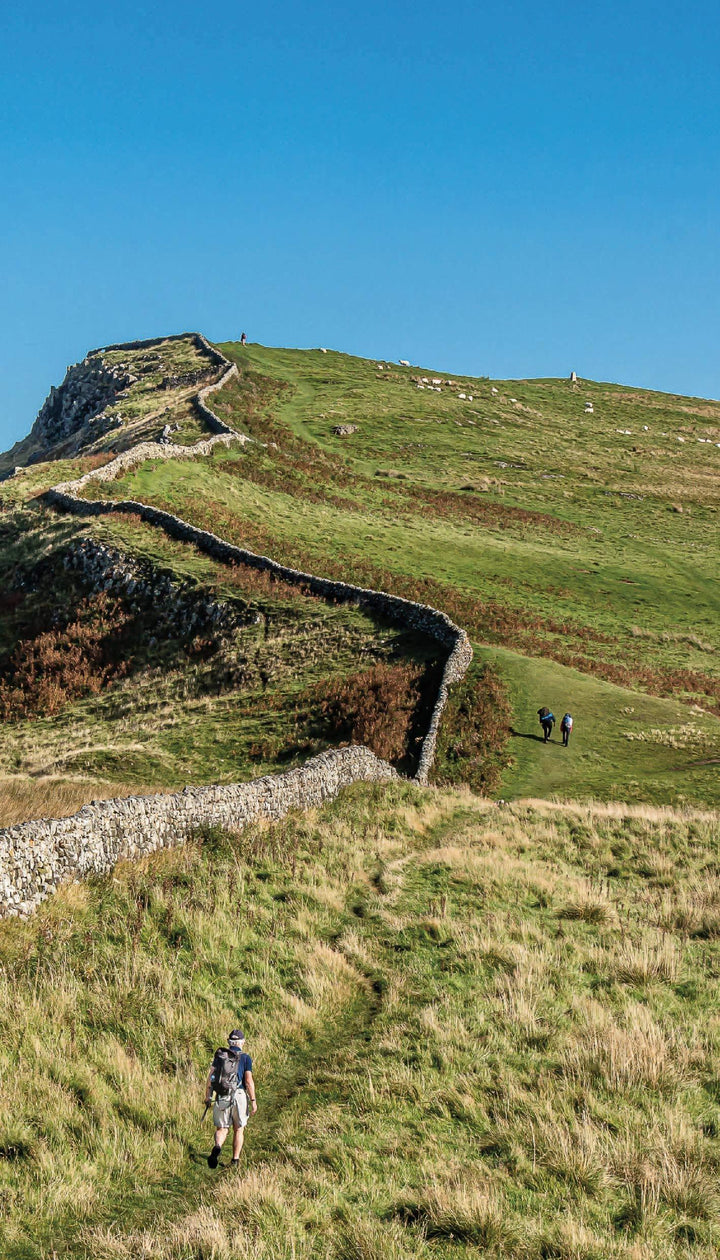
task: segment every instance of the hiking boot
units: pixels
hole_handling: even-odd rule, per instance
[[[215,1145],[207,1159],[208,1166],[212,1169],[216,1168],[219,1161],[221,1150],[220,1146]]]
[[[240,1159],[238,1158],[232,1158],[231,1163],[231,1167],[236,1168],[238,1168],[240,1163]]]

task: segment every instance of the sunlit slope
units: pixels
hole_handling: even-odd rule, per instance
[[[466,565],[482,567],[483,583],[501,587],[508,572],[516,590],[532,595],[544,607],[570,612],[578,605],[609,605],[619,623],[637,620],[645,627],[679,625],[701,636],[709,632],[720,647],[720,603],[717,586],[718,509],[720,500],[720,404],[592,382],[534,381],[494,382],[455,377],[449,389],[445,372],[386,366],[380,373],[375,362],[332,353],[277,351],[253,346],[249,352],[235,349],[234,359],[291,382],[274,407],[277,418],[308,438],[372,475],[399,474],[412,483],[462,494],[480,502],[541,513],[580,530],[558,535],[550,522],[529,522],[518,545],[519,524],[508,517],[500,530],[485,529],[465,547],[455,541],[452,551],[467,552]],[[357,423],[358,431],[345,440],[332,436],[337,423]],[[417,389],[416,379],[443,380],[442,393]],[[593,414],[585,414],[586,400],[592,403]],[[232,357],[233,345],[222,347]]]
[[[202,461],[147,464],[116,484],[115,493],[163,504],[237,542],[305,568],[397,591],[442,606],[469,631],[476,645],[503,649],[501,665],[515,703],[512,748],[516,761],[503,787],[507,792],[549,789],[560,794],[716,801],[720,739],[720,607],[716,571],[720,406],[608,385],[582,383],[469,381],[417,369],[392,368],[338,354],[222,346],[240,364],[240,378],[214,399],[219,415],[259,439],[257,444]],[[538,749],[535,711],[542,703],[576,714],[573,748]],[[335,424],[358,426],[347,438],[333,435]],[[441,387],[418,389],[423,378],[444,380]]]

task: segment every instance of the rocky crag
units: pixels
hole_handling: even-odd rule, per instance
[[[64,445],[68,454],[92,444],[111,429],[121,426],[122,416],[108,414],[108,408],[126,395],[128,388],[138,379],[123,365],[107,365],[99,354],[88,355],[81,363],[70,366],[61,385],[52,388],[36,419],[30,435],[40,449],[32,462],[38,462],[42,457],[41,451]]]
[[[297,770],[243,784],[93,803],[67,819],[37,820],[0,831],[0,913],[26,915],[63,881],[110,869],[118,859],[183,842],[199,825],[216,824],[236,829],[257,818],[279,818],[291,808],[306,808],[331,797],[351,782],[396,778],[395,770],[364,747],[329,750]],[[206,399],[238,371],[198,334],[191,334],[221,370],[218,380],[200,390],[194,402],[215,436],[192,447],[172,447],[159,442],[144,442],[75,481],[62,483],[47,492],[46,500],[58,509],[87,517],[123,511],[163,529],[170,536],[191,543],[221,562],[245,565],[268,572],[322,597],[358,603],[405,627],[420,630],[436,639],[446,659],[426,735],[422,742],[415,779],[427,784],[450,686],[464,676],[473,654],[467,634],[438,609],[388,594],[302,572],[236,546],[171,514],[138,501],[88,500],[77,494],[91,481],[111,482],[124,468],[146,459],[209,453],[214,444],[251,440],[226,426],[209,408]],[[106,582],[114,580],[106,570],[114,558],[87,553],[84,563],[100,566]],[[105,348],[118,351],[160,344],[158,340]]]
[[[138,422],[137,391],[142,390],[144,403],[152,399],[153,406],[149,409],[157,418],[165,443],[170,439],[175,426],[161,424],[174,403],[199,385],[211,383],[221,365],[214,347],[198,334],[181,334],[176,336],[91,350],[81,362],[69,366],[62,384],[52,387],[36,418],[29,435],[0,458],[0,472],[16,471],[24,465],[135,446],[146,436],[146,425]],[[197,397],[193,400],[198,416],[211,432],[218,432],[213,414],[210,426]],[[187,347],[187,361],[177,362],[178,346]]]
[[[240,613],[225,601],[213,598],[190,580],[180,581],[147,560],[134,558],[117,549],[87,536],[69,546],[63,557],[63,568],[80,575],[91,593],[103,592],[123,597],[132,613],[152,605],[158,636],[173,635],[186,642],[196,635],[209,636],[217,643],[230,640],[237,630],[259,619],[257,614]]]

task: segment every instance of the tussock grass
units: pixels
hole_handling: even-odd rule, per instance
[[[716,941],[687,931],[689,913],[708,914],[714,904],[718,819],[710,814],[521,802],[500,808],[465,791],[425,791],[400,783],[387,789],[357,787],[317,814],[231,836],[212,830],[184,848],[116,869],[111,877],[64,889],[29,922],[0,924],[3,1107],[0,1116],[0,1192],[9,1212],[4,1251],[11,1259],[62,1256],[180,1260],[230,1257],[459,1260],[481,1253],[497,1260],[714,1258],[720,1245],[720,1040]],[[241,1176],[210,1175],[204,1162],[210,1132],[199,1128],[202,1081],[212,1049],[237,1022],[244,1024],[254,1061],[261,1110],[250,1126]],[[606,913],[569,917],[563,912],[591,897]]]
[[[29,779],[0,778],[0,826],[7,827],[31,819],[68,816],[95,799],[122,797],[152,791],[152,788],[113,782],[107,782],[100,785],[94,781],[71,780],[60,778],[43,778]]]

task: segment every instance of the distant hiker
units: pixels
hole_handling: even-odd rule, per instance
[[[205,1101],[207,1110],[214,1092],[213,1122],[215,1127],[214,1146],[207,1160],[209,1168],[217,1168],[222,1147],[232,1123],[233,1129],[233,1143],[232,1166],[238,1166],[244,1139],[244,1129],[250,1115],[255,1115],[257,1108],[251,1058],[243,1049],[244,1039],[243,1032],[236,1028],[229,1035],[227,1049],[219,1048],[215,1053],[206,1086]]]
[[[568,746],[570,735],[573,728],[573,720],[572,715],[568,712],[566,712],[561,720],[560,727],[562,738],[563,746]]]
[[[241,346],[245,346],[247,344],[247,340],[246,333],[243,331],[241,334],[240,342]]]
[[[555,721],[554,716],[548,707],[544,706],[537,711],[539,720],[543,730],[544,742],[548,742],[550,738]]]

